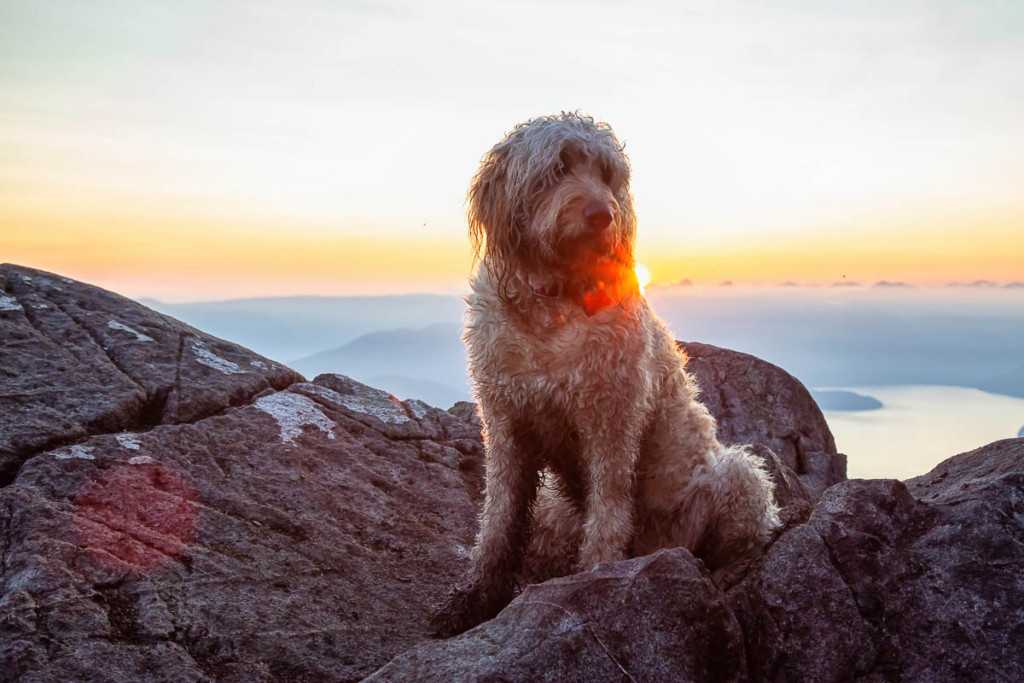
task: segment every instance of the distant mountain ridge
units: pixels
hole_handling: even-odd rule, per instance
[[[465,349],[461,339],[461,329],[459,325],[441,323],[418,329],[400,328],[368,333],[342,346],[295,360],[290,365],[308,378],[329,372],[344,373],[362,382],[385,389],[401,398],[419,398],[433,405],[448,406],[471,397],[469,392]]]
[[[390,296],[337,297],[317,297],[313,296],[239,299],[211,302],[168,304],[148,299],[139,301],[155,310],[172,316],[213,334],[236,342],[267,356],[287,361],[312,355],[347,343],[366,333],[404,327],[418,328],[445,322],[458,325],[465,305],[459,297],[433,294],[411,294]]]
[[[701,338],[718,345],[741,350],[787,368],[810,387],[837,387],[895,385],[943,385],[972,387],[994,393],[1024,398],[1024,299],[1021,290],[981,288],[865,288],[861,291],[826,288],[809,295],[806,288],[779,288],[768,292],[714,287],[710,292],[687,287],[649,289],[651,303],[678,338]],[[194,304],[152,304],[156,309],[265,355],[303,366],[308,374],[328,370],[351,374],[366,382],[382,376],[405,381],[429,381],[465,396],[464,367],[454,360],[462,352],[459,334],[465,304],[458,296],[403,295],[371,297],[306,297],[258,298]],[[409,355],[416,372],[375,365],[374,358],[386,358],[354,347],[343,352],[337,350],[365,335],[402,330],[394,343],[380,337],[375,342]],[[435,330],[414,341],[417,332],[435,325],[449,326],[442,340]],[[314,356],[336,352],[336,356],[311,360]]]

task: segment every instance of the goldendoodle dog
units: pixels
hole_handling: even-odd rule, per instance
[[[716,437],[716,422],[697,398],[698,391],[668,330],[652,311],[637,282],[633,252],[636,221],[629,189],[630,164],[611,128],[588,117],[564,113],[523,122],[487,153],[467,195],[470,233],[481,262],[472,282],[464,337],[486,443],[485,501],[467,587],[455,592],[433,623],[440,635],[456,634],[494,616],[512,599],[520,582],[541,580],[668,547],[684,546],[702,558],[717,584],[729,585],[761,551],[779,524],[771,482],[760,460],[740,447],[723,447]]]

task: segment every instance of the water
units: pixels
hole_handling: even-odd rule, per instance
[[[993,394],[970,388],[943,386],[866,386],[841,388],[877,398],[885,405],[881,409],[859,412],[824,411],[826,418],[835,437],[838,449],[848,455],[848,473],[851,478],[908,478],[923,474],[948,457],[977,448],[997,440],[1016,437],[1024,422],[1024,399]]]

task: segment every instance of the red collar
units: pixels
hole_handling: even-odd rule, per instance
[[[602,309],[613,306],[616,303],[608,293],[606,288],[604,282],[598,282],[597,285],[588,289],[583,289],[579,297],[578,303],[584,310],[589,318]]]
[[[588,281],[573,288],[567,292],[565,285],[561,282],[537,288],[530,284],[531,290],[535,296],[547,299],[555,299],[567,294],[572,301],[583,309],[587,316],[591,317],[601,310],[617,305],[628,296],[629,280],[621,280],[608,286],[602,279],[595,282]]]

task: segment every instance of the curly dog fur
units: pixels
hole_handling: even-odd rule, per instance
[[[717,440],[715,420],[697,399],[698,391],[671,336],[643,296],[634,273],[635,216],[629,189],[630,164],[610,127],[585,116],[564,113],[523,122],[486,155],[468,193],[470,234],[481,258],[469,298],[465,340],[486,443],[485,503],[467,587],[455,593],[434,622],[440,635],[455,634],[494,616],[512,599],[520,582],[541,580],[668,547],[684,546],[703,559],[717,584],[729,585],[764,548],[779,523],[772,484],[760,460],[741,447],[725,447]]]

